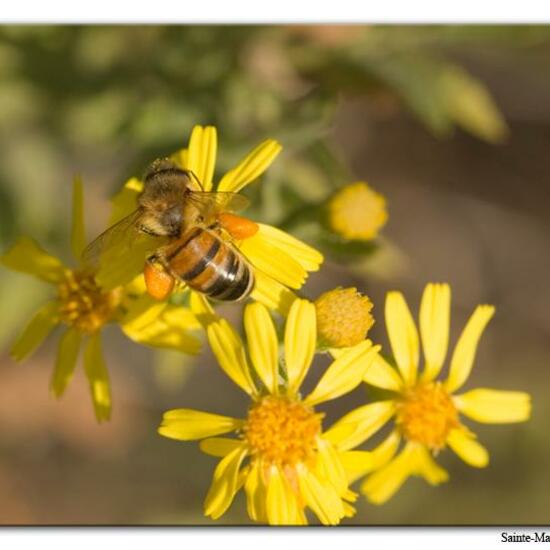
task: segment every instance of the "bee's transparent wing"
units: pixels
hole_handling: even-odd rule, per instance
[[[186,199],[196,206],[201,212],[205,219],[209,221],[214,219],[220,212],[237,212],[242,210],[249,206],[250,202],[248,198],[237,193],[229,192],[216,192],[188,191],[186,195]]]
[[[84,267],[96,272],[99,268],[101,258],[114,255],[115,253],[124,256],[139,248],[143,253],[144,257],[151,253],[157,248],[164,244],[165,239],[161,237],[155,237],[146,234],[140,231],[138,223],[142,213],[138,209],[110,227],[91,242],[84,250],[82,254],[82,262]]]

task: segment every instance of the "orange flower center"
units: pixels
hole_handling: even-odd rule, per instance
[[[451,430],[459,426],[458,412],[449,395],[439,381],[425,384],[420,384],[406,394],[398,407],[396,421],[406,439],[424,444],[435,453],[444,447],[448,435]]]
[[[286,397],[266,396],[250,408],[246,424],[243,430],[243,436],[250,447],[251,451],[267,463],[273,463],[280,466],[291,465],[306,461],[314,456],[316,452],[316,438],[320,434],[322,414],[315,413],[312,409],[299,402]]]
[[[110,320],[121,299],[121,290],[117,289],[107,292],[103,291],[94,280],[93,276],[75,271],[68,271],[65,279],[58,287],[58,297],[60,304],[60,317],[63,322],[85,333],[93,333]]]

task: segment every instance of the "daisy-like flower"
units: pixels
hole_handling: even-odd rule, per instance
[[[385,199],[383,195],[375,191],[365,182],[360,181],[345,186],[334,194],[328,201],[328,223],[333,232],[347,239],[368,241],[376,238],[380,230],[386,223],[388,217]]]
[[[513,423],[526,421],[530,415],[530,397],[528,393],[480,388],[457,394],[470,375],[480,337],[495,310],[491,305],[479,305],[470,318],[458,340],[451,359],[449,373],[445,380],[438,380],[447,352],[449,336],[451,291],[448,284],[427,284],[422,298],[419,317],[420,337],[409,309],[402,294],[398,292],[388,292],[385,307],[385,322],[397,370],[379,355],[363,379],[369,384],[394,393],[394,398],[366,405],[340,420],[338,428],[344,430],[347,424],[364,423],[348,437],[347,445],[356,445],[364,441],[394,418],[394,429],[375,452],[380,460],[366,464],[366,471],[377,470],[362,483],[361,490],[372,503],[382,504],[392,497],[409,476],[416,475],[435,485],[448,480],[448,473],[436,463],[432,457],[448,446],[467,464],[480,468],[487,466],[490,455],[462,421],[460,414],[482,423]],[[419,374],[420,341],[423,349],[425,367]],[[396,456],[402,442],[404,447]]]
[[[143,281],[135,280],[128,285],[107,289],[101,286],[90,271],[81,266],[74,268],[67,267],[57,258],[47,253],[34,240],[23,236],[0,258],[0,262],[7,268],[34,276],[54,286],[56,292],[54,297],[40,308],[13,346],[11,354],[15,360],[20,361],[31,355],[58,324],[67,327],[59,342],[54,370],[51,380],[51,389],[56,398],[62,396],[74,372],[80,349],[84,349],[84,368],[90,387],[91,395],[97,420],[102,421],[109,419],[111,410],[111,396],[108,373],[102,351],[101,330],[109,323],[118,323],[127,336],[135,341],[152,346],[169,348],[192,354],[199,353],[200,341],[187,331],[191,329],[200,329],[200,325],[190,310],[185,308],[156,303],[146,295]],[[75,179],[73,186],[73,211],[71,241],[72,251],[78,263],[85,243],[83,192],[81,180]]]
[[[281,230],[269,225],[258,223],[258,230],[255,235],[239,241],[233,241],[253,267],[256,283],[251,297],[286,315],[295,297],[291,289],[299,289],[305,282],[309,272],[318,270],[324,258],[318,251]],[[268,139],[261,143],[246,156],[239,164],[224,175],[216,185],[213,181],[217,151],[217,133],[214,127],[195,126],[192,131],[188,147],[172,156],[172,160],[185,169],[194,173],[205,192],[239,192],[265,172],[281,150],[281,146],[276,140]],[[143,190],[143,183],[134,178],[127,182],[121,192],[115,197],[112,222],[117,221],[137,208],[137,195]],[[131,268],[143,269],[143,257],[138,257],[135,267],[131,258],[123,254],[121,258],[121,269],[110,269],[100,273],[100,279],[109,287],[121,283],[123,277],[131,273]]]
[[[356,288],[343,288],[339,287],[324,293],[316,299],[314,303],[316,308],[318,332],[321,347],[334,348],[338,349],[352,347],[360,343],[365,339],[368,332],[375,322],[371,312],[373,305],[368,297],[358,292]]]
[[[343,517],[353,515],[354,510],[350,503],[357,496],[349,490],[349,480],[353,478],[357,463],[362,464],[371,457],[367,451],[340,450],[338,441],[347,435],[346,431],[323,431],[322,422],[324,415],[316,410],[317,405],[345,394],[358,385],[380,349],[367,340],[342,355],[329,366],[311,393],[303,398],[298,391],[310,368],[317,346],[316,314],[314,305],[306,300],[296,299],[290,309],[284,332],[284,361],[279,361],[279,345],[274,324],[266,306],[256,302],[245,306],[244,323],[248,346],[244,345],[238,334],[227,321],[218,317],[204,298],[196,296],[192,307],[206,326],[209,342],[221,367],[232,380],[249,395],[251,402],[245,420],[188,409],[179,409],[166,412],[159,430],[160,435],[179,440],[200,440],[202,452],[222,458],[214,472],[213,481],[205,501],[205,515],[217,519],[225,513],[237,492],[243,487],[247,498],[247,510],[251,519],[264,523],[290,525],[307,523],[306,509],[310,509],[323,524],[338,524]],[[231,432],[235,437],[216,437]]]

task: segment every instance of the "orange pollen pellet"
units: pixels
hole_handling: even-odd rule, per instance
[[[425,384],[420,384],[409,391],[398,405],[396,422],[405,438],[426,445],[431,451],[436,452],[443,448],[450,431],[460,425],[457,410],[451,398],[440,382],[432,382]]]
[[[58,300],[60,304],[59,313],[62,322],[90,335],[106,323],[110,321],[121,300],[121,290],[117,289],[106,292],[99,287],[91,275],[76,271],[67,271],[65,278],[58,286]]]
[[[280,466],[292,466],[300,462],[305,462],[314,457],[317,450],[316,439],[321,432],[321,421],[323,414],[315,413],[313,409],[300,402],[286,397],[272,396],[266,396],[256,403],[250,408],[246,424],[243,429],[243,437],[250,447],[252,454],[256,455],[266,463],[276,464]]]

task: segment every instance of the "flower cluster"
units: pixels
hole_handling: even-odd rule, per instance
[[[70,268],[29,238],[23,237],[0,258],[5,267],[37,277],[52,287],[51,297],[38,311],[12,347],[12,358],[21,361],[35,351],[57,325],[63,326],[50,385],[56,398],[63,394],[73,374],[81,350],[97,421],[111,418],[111,389],[100,336],[107,325],[117,325],[135,343],[198,355],[203,331],[222,372],[248,396],[242,419],[186,408],[166,411],[158,430],[162,436],[181,441],[198,440],[203,453],[219,458],[204,505],[204,515],[217,520],[228,510],[236,494],[243,488],[250,519],[274,525],[304,525],[313,519],[330,526],[356,514],[354,483],[361,479],[359,490],[370,501],[379,505],[391,498],[410,475],[421,476],[434,486],[448,479],[448,474],[433,458],[448,446],[470,466],[486,467],[489,455],[461,417],[487,423],[523,422],[530,417],[530,397],[527,393],[480,388],[458,393],[470,375],[481,335],[496,310],[492,305],[478,306],[460,335],[453,352],[446,378],[440,380],[449,344],[451,290],[448,284],[427,284],[419,311],[419,331],[401,292],[388,292],[385,305],[385,323],[392,356],[371,340],[373,301],[355,288],[335,288],[310,301],[299,294],[310,273],[319,270],[324,256],[315,248],[276,227],[238,216],[227,204],[245,202],[240,192],[264,173],[282,150],[279,142],[269,139],[260,144],[232,169],[216,181],[217,129],[195,126],[187,146],[154,166],[168,178],[186,177],[176,210],[170,200],[170,182],[155,188],[155,222],[144,222],[145,196],[151,193],[151,176],[129,179],[114,198],[108,231],[86,247],[82,182],[74,179],[71,242],[74,262]],[[345,186],[327,199],[323,206],[331,232],[348,241],[372,241],[387,221],[386,199],[362,181]],[[361,385],[375,390],[377,398],[350,411],[328,426],[323,407],[326,402],[344,397]],[[247,299],[243,309],[243,334],[217,312],[215,296],[232,296],[225,286],[234,284]],[[165,215],[183,225],[177,234],[164,231]],[[313,365],[321,354],[331,362],[324,370]],[[377,445],[370,444],[375,433],[383,437]],[[182,228],[193,212],[193,225]],[[421,348],[425,362],[419,370]]]

